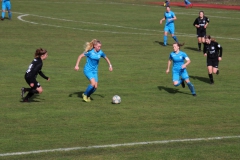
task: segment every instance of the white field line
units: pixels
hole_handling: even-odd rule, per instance
[[[101,25],[114,27],[121,28],[131,29],[135,30],[151,32],[160,32],[162,33],[163,31],[154,30],[144,29],[136,28],[132,27],[128,27],[115,25],[104,24],[98,23],[87,22],[81,21],[77,21],[65,19],[61,19],[57,18],[49,17],[42,16],[29,14],[25,14],[17,12],[14,13],[20,14],[24,14],[17,17],[21,21],[33,24],[37,24],[41,25],[54,27],[61,28],[71,29],[78,30],[94,32],[100,32],[116,34],[127,34],[138,35],[155,36],[160,34],[158,33],[151,34],[149,33],[143,33],[123,32],[116,32],[104,30],[104,31],[95,30],[89,29],[75,28],[71,27],[67,27],[56,25],[47,24],[32,22],[33,21],[29,21],[25,20],[21,17],[32,16],[43,18],[56,20],[68,22],[82,23],[86,23],[96,25]],[[191,37],[196,37],[196,35],[192,34],[180,33],[176,32],[177,37],[178,36]],[[223,39],[236,40],[240,40],[239,38],[230,38],[213,36],[214,38]]]
[[[240,138],[240,134],[239,136],[230,136],[216,137],[204,138],[186,139],[167,140],[159,141],[138,142],[129,143],[117,144],[99,145],[83,147],[64,148],[53,149],[45,150],[40,150],[24,152],[18,152],[8,153],[4,153],[0,154],[0,157],[11,156],[24,155],[42,153],[54,152],[69,151],[79,150],[90,149],[108,148],[120,147],[129,146],[145,145],[156,144],[179,143],[184,142],[204,141],[215,140],[229,139]]]

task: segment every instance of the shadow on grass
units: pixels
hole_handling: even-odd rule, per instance
[[[182,94],[193,95],[191,93],[187,93],[179,91],[179,89],[165,87],[163,86],[158,86],[158,88],[161,92],[163,90],[171,94],[182,93]],[[188,89],[188,88],[187,87],[187,89]]]
[[[198,80],[209,84],[210,82],[209,78],[196,76],[190,76],[190,78],[195,80],[196,78]]]
[[[157,43],[162,46],[164,46],[164,43],[159,41],[155,41],[155,43]]]
[[[71,96],[76,95],[80,98],[82,98],[82,94],[85,92],[81,91],[80,92],[76,92],[69,94],[69,97],[73,97]],[[106,97],[103,95],[93,93],[94,96],[98,96],[102,98]],[[92,98],[91,96],[91,100],[95,100]]]
[[[29,100],[29,102],[24,102],[27,103],[38,102],[42,102],[39,100],[46,100],[42,98],[39,98],[40,95],[36,94],[34,94]],[[24,97],[23,99],[22,97],[22,100],[19,102],[23,102]]]
[[[184,49],[186,49],[199,52],[200,53],[202,53],[202,51],[199,51],[198,48],[188,47],[184,47]]]

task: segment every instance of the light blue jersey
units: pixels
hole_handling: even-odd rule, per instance
[[[95,49],[93,49],[83,54],[87,57],[87,61],[84,67],[84,73],[85,75],[89,80],[94,79],[95,79],[96,82],[98,82],[98,67],[99,61],[101,57],[105,58],[106,56],[102,50],[100,50],[97,52],[96,53]]]
[[[98,68],[99,60],[101,57],[105,58],[106,57],[105,53],[101,50],[100,49],[97,53],[95,50],[96,49],[93,49],[83,54],[87,57],[87,61],[85,65],[84,70],[89,71],[98,71]]]
[[[189,59],[186,53],[181,51],[179,51],[177,55],[175,52],[171,52],[169,58],[169,59],[173,61],[172,73],[173,77],[173,81],[178,81],[180,78],[181,75],[182,79],[184,79],[184,80],[189,78],[186,68],[182,69],[182,65],[184,64],[185,60],[185,59]]]
[[[167,12],[164,13],[165,21],[166,21],[165,26],[172,27],[174,27],[174,20],[169,20],[175,17],[175,13],[171,11]]]

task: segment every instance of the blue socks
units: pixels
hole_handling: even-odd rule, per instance
[[[164,45],[167,45],[167,37],[168,36],[164,35]]]
[[[5,16],[5,12],[2,12],[2,18],[6,17]]]
[[[12,13],[10,12],[8,12],[8,16],[10,20],[12,17]]]
[[[84,95],[87,95],[87,97],[91,97],[89,96],[94,93],[96,90],[95,86],[94,88],[91,84],[89,84],[85,92],[84,91]]]
[[[10,12],[8,12],[8,18],[11,19],[12,15],[12,13]],[[5,12],[2,12],[2,18],[5,18]]]
[[[187,83],[187,84],[192,94],[196,94],[195,89],[192,83],[190,82]]]
[[[171,37],[175,40],[175,42],[179,43],[178,42],[178,40],[176,36]]]

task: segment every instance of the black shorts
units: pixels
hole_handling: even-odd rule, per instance
[[[39,82],[38,83],[34,77],[34,81],[32,82],[30,82],[31,78],[26,76],[25,74],[25,79],[29,86],[30,86],[30,83],[34,83],[34,86],[30,88],[36,89],[40,87],[41,86]]]
[[[197,30],[197,37],[205,37],[206,35],[206,30]]]
[[[211,66],[215,68],[218,68],[219,60],[215,58],[211,59],[212,58],[207,58],[207,66]]]

